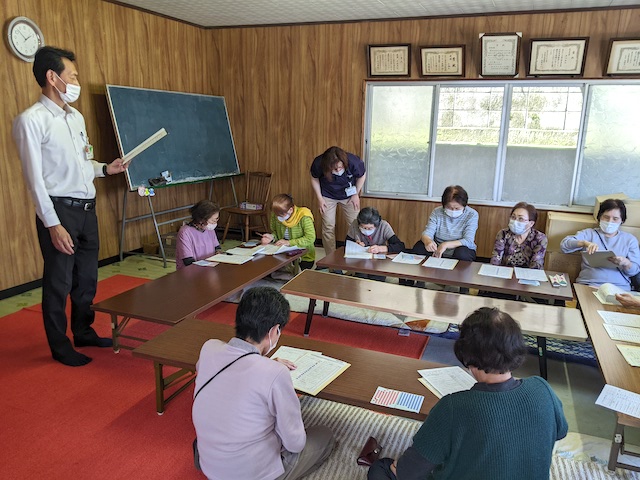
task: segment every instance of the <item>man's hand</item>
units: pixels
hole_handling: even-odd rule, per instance
[[[348,203],[350,203],[354,206],[355,210],[360,210],[360,199],[358,194],[357,194],[350,196],[348,200]]]
[[[128,167],[130,163],[124,164],[123,165],[123,160],[121,158],[117,158],[111,163],[107,165],[107,174],[110,175],[115,175],[124,172]]]
[[[290,370],[295,370],[297,367],[294,363],[289,360],[279,358],[275,358],[274,360],[284,365]]]
[[[441,258],[444,253],[447,249],[448,247],[448,243],[446,242],[444,242],[439,245],[438,245],[436,250],[433,255],[433,256],[437,258]]]
[[[53,226],[48,228],[51,238],[53,244],[57,250],[68,255],[73,255],[74,253],[73,247],[74,247],[73,241],[67,230],[60,224]]]

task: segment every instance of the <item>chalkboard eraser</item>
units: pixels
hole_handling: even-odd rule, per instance
[[[159,177],[155,178],[150,178],[148,181],[150,185],[150,186],[154,187],[164,185],[168,182],[166,180],[164,177]]]

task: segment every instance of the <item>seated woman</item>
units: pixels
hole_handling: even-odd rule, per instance
[[[620,226],[626,221],[626,207],[622,200],[616,199],[608,199],[601,203],[597,217],[600,227],[586,229],[564,238],[561,243],[561,248],[564,253],[583,251],[588,254],[582,258],[581,271],[575,282],[597,287],[605,283],[611,283],[627,291],[631,290],[631,278],[640,272],[640,251],[638,240],[632,234],[618,230]],[[614,252],[609,260],[612,264],[610,268],[592,267],[587,263],[588,255],[599,250]]]
[[[347,233],[346,239],[355,242],[364,247],[368,247],[367,252],[375,254],[398,253],[405,249],[405,244],[397,237],[394,231],[388,222],[382,219],[378,211],[372,207],[366,207],[360,210],[356,219],[351,225]],[[382,281],[386,280],[384,276],[361,274],[356,273],[356,276]]]
[[[535,207],[524,202],[520,202],[513,207],[511,214],[508,228],[502,230],[497,234],[490,263],[494,265],[538,269],[544,269],[544,261],[547,245],[547,238],[545,234],[533,228],[537,219],[537,211]]]
[[[256,480],[296,480],[316,470],[329,456],[335,444],[333,432],[325,426],[315,425],[305,428],[301,414],[300,402],[294,389],[290,373],[297,366],[288,360],[267,358],[267,354],[276,347],[282,331],[289,321],[290,310],[289,303],[277,290],[267,287],[254,287],[243,295],[236,311],[235,336],[226,343],[216,339],[210,339],[202,346],[196,368],[197,372],[192,417],[197,436],[194,446],[194,464],[210,479]]]
[[[271,233],[263,234],[261,242],[264,245],[274,242],[278,246],[295,246],[301,249],[306,249],[307,253],[301,257],[300,266],[302,270],[312,268],[315,260],[315,249],[314,245],[316,237],[313,214],[308,208],[295,206],[292,196],[288,194],[279,194],[274,197],[272,201],[272,212],[270,222]]]
[[[440,399],[414,437],[412,446],[403,453],[397,461],[387,458],[379,459],[369,470],[368,479],[430,479],[481,480],[531,478],[541,479],[548,478],[553,448],[556,441],[566,436],[568,427],[560,401],[547,382],[539,377],[514,379],[511,372],[523,363],[526,351],[520,328],[511,316],[495,308],[483,307],[470,314],[461,325],[459,338],[453,346],[456,356],[470,371],[477,382],[471,389],[447,395]]]
[[[221,248],[215,232],[216,225],[219,219],[220,207],[215,203],[209,200],[202,200],[191,207],[190,212],[192,216],[192,220],[187,224],[182,226],[178,233],[176,247],[176,269],[179,270],[191,264],[196,261],[202,260],[216,254]]]

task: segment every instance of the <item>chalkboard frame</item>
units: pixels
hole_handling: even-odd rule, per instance
[[[129,94],[138,91],[148,94],[184,95],[188,100],[196,100],[201,97],[220,101],[224,114],[224,121],[228,130],[222,133],[226,149],[233,154],[232,160],[227,156],[227,162],[231,160],[230,164],[234,170],[221,173],[209,172],[201,176],[183,179],[179,178],[162,186],[167,187],[181,185],[199,183],[216,179],[239,175],[240,171],[235,145],[231,128],[225,99],[221,96],[208,95],[164,90],[106,84],[106,95],[120,155],[123,156],[135,147],[134,145],[125,152],[123,144],[121,124],[127,122],[118,121],[118,117],[123,115],[123,111],[116,111],[112,97],[112,93],[116,94],[122,92]],[[125,173],[129,191],[136,191],[140,185],[149,186],[143,179],[133,178],[128,169]],[[137,157],[133,159],[131,165],[145,160],[145,155],[163,142],[176,140],[170,136],[172,131],[168,130],[169,135],[160,140],[157,144],[150,147],[148,151],[143,152]],[[148,136],[155,133],[156,129],[146,133],[144,138],[137,139],[137,143],[141,142]],[[218,118],[222,124],[222,119],[218,114]],[[158,125],[158,129],[163,127]],[[156,176],[160,175],[159,171]]]

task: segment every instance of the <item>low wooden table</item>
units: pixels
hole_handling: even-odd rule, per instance
[[[481,275],[477,274],[483,263],[475,262],[459,261],[453,270],[436,269],[419,265],[412,265],[393,262],[389,259],[380,260],[350,259],[344,258],[344,247],[341,247],[331,254],[318,261],[317,265],[322,268],[352,271],[369,274],[416,280],[452,286],[457,286],[513,295],[522,295],[562,302],[574,300],[571,286],[556,288],[552,287],[550,282],[543,282],[538,286],[533,286],[520,284],[514,275],[510,280]],[[565,278],[569,280],[569,275],[565,273]],[[548,274],[554,274],[559,273],[549,271]]]
[[[439,399],[419,383],[417,370],[446,366],[440,364],[384,353],[286,335],[286,326],[278,344],[304,349],[319,351],[328,356],[340,359],[351,364],[349,368],[320,392],[316,397],[378,411],[392,415],[398,415],[423,421]],[[158,414],[162,414],[167,403],[194,381],[195,377],[193,373],[203,344],[212,337],[226,342],[234,336],[234,326],[225,325],[189,318],[133,350],[134,356],[154,361],[156,393],[156,407]],[[423,395],[425,398],[419,414],[380,406],[369,403],[378,386]],[[166,377],[163,376],[163,366],[179,367],[180,371]],[[165,391],[173,387],[179,388],[165,399]]]
[[[523,332],[537,337],[540,372],[543,378],[547,379],[546,348],[546,337],[577,341],[585,341],[587,336],[582,317],[577,309],[459,294],[406,287],[394,284],[311,270],[305,270],[282,287],[280,292],[310,298],[304,335],[309,334],[317,299],[325,302],[323,315],[327,316],[329,303],[339,303],[357,307],[455,324],[460,324],[468,314],[481,307],[495,307],[511,315],[520,325]]]
[[[124,338],[143,342],[147,339],[122,334],[130,319],[137,319],[167,325],[175,325],[190,316],[194,316],[241,290],[248,285],[295,261],[307,251],[292,256],[282,254],[269,256],[259,254],[252,260],[241,265],[219,264],[214,267],[203,267],[192,265],[92,305],[93,310],[111,314],[113,348],[116,353],[122,348],[132,349],[133,347],[121,345],[119,339]]]
[[[581,310],[590,336],[600,369],[606,383],[635,393],[640,393],[640,368],[633,367],[628,364],[616,346],[616,342],[611,339],[603,326],[604,322],[597,310],[616,311],[638,314],[638,310],[628,309],[620,306],[604,305],[593,295],[595,289],[586,285],[574,284],[579,306]],[[624,454],[636,456],[640,456],[624,450],[624,426],[640,428],[640,419],[616,412],[617,418],[608,465],[609,471],[619,467],[635,471],[640,471],[638,467],[618,461],[619,455]]]

